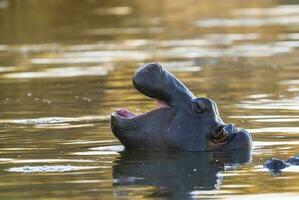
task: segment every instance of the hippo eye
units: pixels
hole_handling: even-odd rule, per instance
[[[200,102],[196,101],[198,102],[194,102],[193,107],[194,112],[198,113],[202,113],[205,112],[206,108],[205,104],[202,102]]]

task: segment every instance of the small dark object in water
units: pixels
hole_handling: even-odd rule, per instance
[[[296,156],[289,158],[286,162],[292,165],[299,165],[299,156]]]
[[[293,156],[295,157],[291,157],[286,161],[285,161],[275,158],[271,158],[264,163],[264,168],[268,168],[271,174],[274,176],[281,174],[281,170],[292,165],[299,165],[299,157],[297,156]]]
[[[280,174],[282,169],[286,168],[288,165],[289,164],[284,161],[276,158],[271,158],[264,163],[264,167],[269,169],[271,174],[275,176],[275,175],[279,175]]]
[[[233,125],[224,123],[220,117],[216,103],[212,100],[207,98],[198,98],[181,82],[173,75],[156,62],[151,64],[147,64],[137,70],[133,77],[133,83],[136,89],[140,92],[151,98],[157,99],[157,108],[141,115],[136,115],[125,109],[119,109],[112,113],[111,118],[111,127],[114,134],[127,149],[141,149],[164,150],[195,151],[209,151],[221,149],[223,150],[230,149],[249,149],[251,146],[251,136],[248,132]]]

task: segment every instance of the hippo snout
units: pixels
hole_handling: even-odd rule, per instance
[[[250,133],[243,129],[236,128],[234,133],[232,134],[231,141],[228,143],[227,144],[224,149],[247,149],[251,148],[252,144],[252,138]]]

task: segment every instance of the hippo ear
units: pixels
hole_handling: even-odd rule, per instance
[[[184,104],[191,99],[195,98],[191,91],[188,90],[187,87],[174,76],[159,64],[157,63],[152,63],[150,64],[146,64],[138,69],[135,73],[133,77],[133,83],[137,90],[146,95],[153,98],[165,101],[170,105],[175,105]]]

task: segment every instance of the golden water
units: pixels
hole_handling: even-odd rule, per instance
[[[284,159],[299,154],[299,1],[257,0],[250,1],[166,0],[132,0],[124,1],[114,0],[50,1],[28,0],[0,0],[0,190],[0,199],[175,199],[208,199],[273,199],[282,197],[286,199],[299,199],[299,168],[290,168],[274,177],[261,167],[270,156]],[[235,123],[251,132],[254,140],[251,155],[246,162],[215,164],[211,163],[223,160],[223,156],[210,153],[164,153],[147,155],[133,153],[128,155],[121,153],[122,147],[111,132],[109,116],[117,107],[124,107],[138,113],[154,108],[154,102],[134,90],[130,79],[137,66],[146,62],[160,62],[183,81],[197,95],[211,98],[216,101],[224,121]]]

